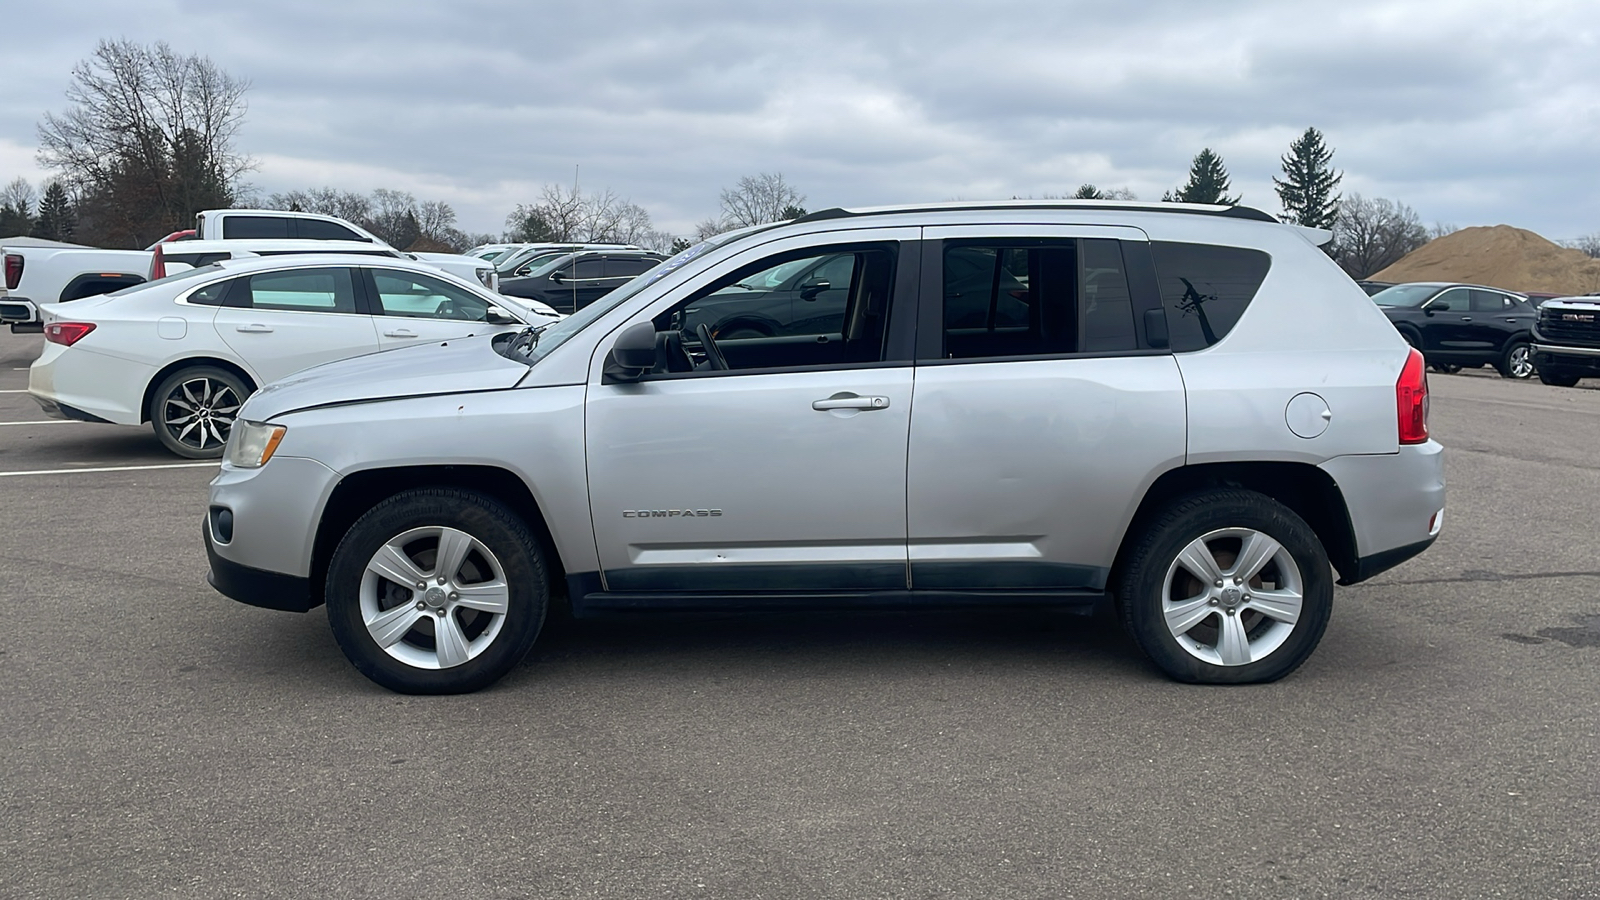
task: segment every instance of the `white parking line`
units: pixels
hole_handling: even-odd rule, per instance
[[[26,393],[29,391],[26,389],[2,389],[0,393]]]
[[[37,425],[62,424],[88,424],[74,421],[76,420],[56,419],[43,420],[12,422],[0,422],[0,426]]]
[[[204,462],[97,467],[87,468],[41,470],[0,472],[0,477],[49,475],[111,472],[202,467],[215,467],[220,465],[219,462]]]

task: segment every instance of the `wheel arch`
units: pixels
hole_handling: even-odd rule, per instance
[[[738,328],[747,328],[758,331],[769,337],[777,336],[778,332],[778,325],[776,320],[753,314],[738,314],[725,320],[719,321],[713,328],[714,334],[720,334]]]
[[[153,375],[145,387],[139,410],[141,424],[150,421],[150,408],[155,392],[160,384],[173,373],[187,368],[209,366],[221,369],[239,377],[251,393],[259,389],[259,385],[254,377],[238,364],[225,359],[215,357],[202,356],[198,357],[187,357],[173,361],[164,366]]]
[[[1177,499],[1207,489],[1234,488],[1255,491],[1286,505],[1313,529],[1344,584],[1357,577],[1358,559],[1354,530],[1342,492],[1332,477],[1318,467],[1303,463],[1261,461],[1214,463],[1179,467],[1163,473],[1147,490],[1125,532],[1113,566],[1109,583],[1114,585],[1125,563],[1125,557],[1151,519]]]
[[[310,566],[310,593],[312,606],[323,604],[326,573],[335,549],[356,520],[384,500],[404,491],[419,488],[450,487],[480,492],[506,505],[525,522],[539,542],[551,580],[550,588],[553,595],[563,593],[565,584],[565,568],[542,510],[528,485],[516,474],[498,467],[477,465],[420,465],[367,469],[351,473],[340,480],[324,503],[313,542]]]
[[[96,272],[82,274],[72,279],[63,289],[57,302],[67,302],[103,294],[144,283],[147,279],[138,275],[126,273],[104,273]]]

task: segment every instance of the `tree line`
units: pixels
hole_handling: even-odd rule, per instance
[[[243,179],[256,162],[234,146],[246,112],[247,81],[233,77],[202,56],[178,54],[167,45],[105,40],[72,70],[64,113],[47,113],[38,126],[40,164],[56,172],[39,193],[22,177],[0,189],[0,236],[25,235],[111,247],[142,247],[191,224],[197,211],[248,204],[335,215],[360,225],[401,249],[455,251],[493,240],[623,242],[663,251],[677,250],[724,230],[805,216],[805,197],[779,173],[748,174],[719,193],[717,214],[698,222],[692,235],[678,236],[656,228],[647,209],[607,189],[585,191],[577,184],[546,183],[537,197],[514,206],[500,235],[463,232],[451,205],[441,200],[419,200],[408,192],[380,189],[364,194],[325,186],[258,196]],[[1337,192],[1344,173],[1333,170],[1333,151],[1319,130],[1308,127],[1281,158],[1282,176],[1273,179],[1285,222],[1333,231],[1327,253],[1354,278],[1368,277],[1450,228],[1424,226],[1415,210],[1398,201]],[[1237,205],[1224,159],[1209,147],[1192,158],[1186,183],[1162,195],[1163,202]],[[1136,200],[1131,190],[1084,184],[1067,196],[1082,199]],[[1600,236],[1580,247],[1600,256]]]

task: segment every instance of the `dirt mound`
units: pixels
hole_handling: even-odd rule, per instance
[[[1397,282],[1432,281],[1461,281],[1512,290],[1582,294],[1600,291],[1600,259],[1591,258],[1581,251],[1564,248],[1533,232],[1505,225],[1466,228],[1430,242],[1373,276],[1371,280]]]

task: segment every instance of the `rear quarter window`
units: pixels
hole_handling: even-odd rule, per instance
[[[1174,242],[1152,242],[1151,246],[1158,277],[1159,288],[1169,327],[1171,349],[1177,352],[1199,350],[1216,343],[1226,336],[1242,316],[1264,281],[1271,264],[1268,254],[1254,249]]]

